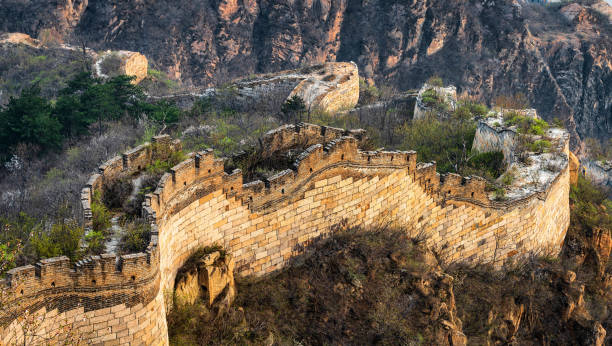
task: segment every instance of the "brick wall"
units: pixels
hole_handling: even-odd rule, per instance
[[[155,192],[146,196],[142,209],[152,223],[153,237],[147,253],[122,256],[102,255],[71,267],[65,259],[53,259],[31,266],[14,269],[5,284],[12,298],[9,305],[14,314],[0,321],[0,335],[4,343],[15,335],[19,338],[13,319],[26,309],[50,314],[51,318],[65,319],[91,343],[167,343],[164,294],[173,290],[176,272],[199,246],[219,244],[228,249],[236,260],[238,273],[261,275],[282,267],[310,241],[333,231],[339,227],[387,225],[405,228],[411,236],[421,235],[449,261],[473,261],[492,262],[499,265],[510,259],[533,254],[558,253],[569,223],[569,169],[567,164],[546,189],[515,200],[500,202],[490,200],[484,190],[484,181],[478,177],[466,178],[454,175],[439,177],[434,163],[416,163],[416,152],[366,152],[357,149],[362,133],[304,124],[297,126],[290,125],[269,133],[264,140],[268,147],[281,150],[306,141],[310,146],[297,160],[293,169],[281,172],[266,180],[243,184],[241,171],[225,172],[222,159],[215,158],[211,150],[196,153],[163,176]],[[148,154],[127,152],[122,162],[141,166]],[[112,163],[101,170],[100,177],[116,171]],[[95,189],[100,178],[93,178],[89,188]]]

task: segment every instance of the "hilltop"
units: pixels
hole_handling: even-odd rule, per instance
[[[176,6],[174,2],[160,1],[143,5],[138,1],[123,1],[116,4],[101,0],[48,2],[40,0],[27,2],[8,0],[0,11],[0,31],[21,32],[37,37],[52,28],[65,41],[79,46],[83,44],[96,50],[128,50],[144,54],[151,61],[151,66],[186,86],[209,87],[255,73],[274,72],[329,61],[355,61],[367,80],[390,84],[401,90],[419,88],[426,79],[435,74],[458,87],[458,91],[489,103],[500,95],[524,93],[533,107],[549,122],[555,117],[563,119],[572,133],[572,150],[582,151],[581,141],[591,136],[607,144],[612,132],[610,90],[606,87],[612,72],[609,14],[609,5],[602,1],[581,1],[576,4],[543,6],[514,0],[490,1],[461,1],[450,4],[444,0],[427,1],[358,1],[320,0],[303,2],[255,0],[243,1],[200,1]]]

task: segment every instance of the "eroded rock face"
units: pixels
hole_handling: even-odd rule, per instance
[[[496,96],[523,92],[546,121],[559,116],[572,131],[572,149],[581,149],[580,138],[589,136],[606,139],[612,136],[612,90],[607,86],[612,75],[612,44],[608,18],[597,13],[609,13],[609,5],[601,1],[589,6],[583,5],[556,9],[508,0],[480,2],[414,1],[279,0],[237,0],[184,2],[180,7],[169,1],[144,2],[137,0],[114,2],[99,0],[50,2],[41,0],[26,1],[9,0],[4,2],[0,14],[0,28],[35,35],[45,28],[54,27],[97,49],[129,50],[140,52],[171,76],[188,84],[207,86],[254,73],[269,72],[329,61],[355,61],[366,78],[386,81],[402,89],[419,88],[432,74],[438,74],[449,84],[457,85],[459,92],[490,101]]]
[[[606,338],[607,333],[599,321],[592,317],[585,303],[584,297],[585,289],[585,285],[574,282],[576,274],[570,271],[560,277],[557,284],[561,292],[564,309],[561,317],[574,335],[575,340],[580,340],[586,345],[603,346]]]
[[[201,295],[201,288],[199,284],[198,277],[198,270],[191,270],[186,273],[177,280],[175,288],[175,298],[176,304],[181,305],[194,304]]]
[[[0,36],[0,43],[22,44],[27,45],[33,47],[40,47],[40,42],[30,37],[29,35],[21,33],[6,33],[1,35]]]
[[[177,276],[175,287],[175,302],[180,305],[190,304],[194,304],[198,299],[202,299],[209,307],[213,308],[224,309],[230,306],[236,295],[236,291],[233,272],[235,267],[235,263],[231,255],[227,254],[222,256],[218,250],[202,257],[193,267]]]
[[[612,195],[612,161],[597,161],[586,159],[581,162],[581,168],[583,173],[594,183],[609,188]]]
[[[525,309],[524,305],[516,302],[513,297],[508,297],[503,305],[496,307],[490,311],[487,319],[487,323],[490,327],[487,341],[489,345],[510,344],[515,341],[515,338],[520,328]]]

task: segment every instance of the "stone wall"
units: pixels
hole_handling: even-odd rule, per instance
[[[245,79],[235,80],[225,88],[219,89],[211,88],[197,92],[168,95],[161,97],[150,97],[150,100],[166,99],[174,102],[183,109],[191,108],[195,102],[200,99],[220,96],[222,99],[229,95],[238,102],[233,106],[249,108],[255,105],[278,103],[278,108],[272,111],[280,111],[280,106],[285,100],[297,95],[303,99],[307,110],[329,112],[333,113],[355,107],[359,99],[359,77],[357,65],[352,62],[330,62],[324,64],[293,70],[283,71],[271,74],[257,75]]]
[[[421,119],[426,117],[428,112],[432,111],[422,100],[423,93],[431,89],[435,91],[439,97],[441,97],[444,102],[448,104],[450,112],[455,109],[457,100],[457,92],[455,86],[442,87],[432,86],[428,84],[424,84],[422,88],[419,91],[416,100],[413,116],[414,119]]]
[[[352,108],[357,105],[359,98],[359,80],[358,69],[355,63],[330,63],[326,64],[318,71],[302,81],[294,88],[288,97],[298,96],[305,100],[306,105],[308,109],[314,111],[335,112]]]
[[[166,135],[152,137],[152,143],[147,142],[110,159],[99,166],[98,172],[92,175],[85,186],[81,191],[81,204],[83,212],[83,217],[82,221],[85,228],[91,227],[92,220],[91,205],[95,192],[99,193],[101,198],[103,191],[102,186],[122,177],[133,175],[143,170],[150,164],[156,160],[166,161],[173,153],[181,150],[181,143],[177,140],[171,140],[170,136]]]
[[[51,258],[32,265],[16,268],[8,272],[6,280],[0,280],[0,291],[3,305],[0,314],[0,344],[14,344],[24,340],[21,322],[15,319],[27,310],[42,318],[43,324],[37,328],[37,333],[47,336],[57,336],[57,342],[61,341],[66,329],[95,344],[118,342],[123,344],[133,341],[137,343],[144,341],[148,344],[167,344],[167,337],[163,293],[160,289],[159,260],[156,231],[153,231],[151,243],[145,252],[120,256],[109,254],[89,257],[72,265],[67,257]],[[122,177],[131,175],[143,170],[155,160],[166,160],[175,152],[181,149],[181,144],[166,135],[152,138],[152,143],[146,143],[115,157],[100,165],[97,172],[91,176],[81,194],[83,215],[82,220],[86,229],[91,226],[91,204],[94,193],[103,193],[102,186]],[[38,344],[48,342],[39,336],[24,335],[28,344]]]
[[[514,149],[516,145],[516,132],[507,128],[490,124],[486,121],[479,121],[477,127],[476,133],[472,145],[472,150],[479,152],[484,152],[501,151],[504,155],[504,160],[506,164],[513,162],[515,160]]]
[[[119,256],[108,254],[89,258],[74,265],[70,264],[68,258],[62,257],[43,260],[35,265],[16,268],[9,272],[5,281],[0,283],[8,299],[4,301],[0,318],[0,343],[4,345],[18,344],[24,341],[23,322],[15,317],[25,315],[27,310],[35,316],[41,316],[40,324],[25,321],[25,325],[36,329],[25,335],[26,344],[42,344],[58,342],[69,337],[67,331],[93,344],[117,342],[124,344],[131,342],[151,344],[167,344],[165,314],[158,267],[158,254],[156,246],[152,245],[143,253]],[[51,342],[45,338],[56,339]]]
[[[103,53],[96,57],[96,60],[94,65],[96,73],[99,77],[108,78],[106,77],[120,75],[134,76],[136,78],[131,82],[134,84],[140,83],[148,74],[148,61],[146,57],[140,53],[136,52],[122,50],[120,51],[108,51]],[[106,59],[117,59],[117,66],[114,66],[113,71],[102,71],[102,65]]]
[[[465,178],[454,175],[439,177],[435,163],[416,164],[416,152],[370,152],[357,149],[363,133],[303,124],[297,126],[290,125],[268,133],[264,139],[267,147],[282,150],[305,141],[310,146],[296,161],[293,169],[285,170],[265,180],[243,184],[241,171],[225,172],[223,159],[215,158],[211,150],[195,153],[162,177],[157,189],[144,200],[143,211],[152,224],[152,240],[147,253],[123,256],[103,255],[71,267],[65,259],[52,259],[36,265],[12,270],[5,285],[10,292],[9,310],[16,312],[2,320],[0,333],[5,343],[14,332],[15,319],[24,309],[48,311],[67,318],[73,327],[97,333],[83,335],[90,342],[131,343],[155,341],[167,345],[167,335],[163,294],[174,289],[176,273],[200,246],[217,244],[225,247],[236,261],[236,273],[262,275],[283,267],[291,257],[301,252],[310,241],[344,227],[385,225],[405,228],[410,236],[424,236],[430,245],[438,250],[446,261],[491,262],[498,265],[510,260],[533,254],[558,254],[569,223],[569,169],[567,163],[545,189],[521,198],[500,202],[490,199],[480,178]],[[148,156],[145,149],[124,154],[121,165],[114,160],[103,167],[101,177],[114,176],[124,167],[142,167]],[[124,323],[126,311],[139,321],[138,325]],[[87,188],[95,189],[96,183]],[[72,321],[73,314],[79,317]]]

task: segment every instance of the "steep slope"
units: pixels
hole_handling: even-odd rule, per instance
[[[204,0],[178,3],[167,1],[145,2],[138,0],[114,1],[90,0],[23,1],[7,0],[0,10],[0,30],[23,32],[33,35],[51,27],[63,34],[68,41],[82,41],[96,49],[124,49],[142,52],[159,68],[188,85],[206,86],[253,73],[276,71],[324,61],[356,61],[363,75],[374,80],[390,83],[402,89],[419,87],[430,75],[437,74],[458,87],[459,91],[488,101],[500,94],[524,92],[541,115],[550,120],[554,117],[564,118],[573,135],[573,149],[580,150],[579,138],[594,137],[605,140],[612,136],[612,34],[607,3],[599,2],[592,6],[572,4],[565,7],[548,7],[509,0],[496,1],[392,0],[351,1],[345,0]]]

